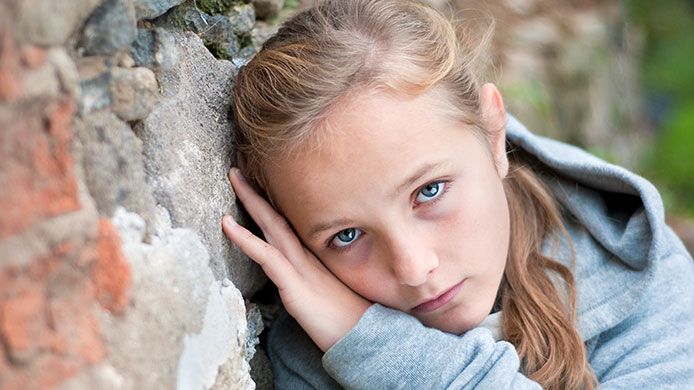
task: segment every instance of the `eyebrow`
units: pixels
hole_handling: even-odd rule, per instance
[[[398,185],[390,196],[390,199],[395,199],[400,194],[406,190],[431,171],[437,169],[446,163],[443,161],[438,162],[433,162],[424,164],[411,175],[404,180],[400,185]],[[352,219],[342,218],[336,220],[316,225],[309,230],[308,237],[309,240],[314,240],[321,232],[341,226],[347,226],[354,223]]]
[[[423,165],[410,176],[407,178],[398,186],[396,188],[390,196],[390,199],[394,199],[403,192],[405,191],[429,172],[439,168],[445,164],[444,160],[437,162],[433,162],[427,163]]]
[[[313,227],[309,232],[308,237],[310,241],[315,239],[323,231],[332,229],[339,226],[345,226],[353,224],[353,220],[342,218],[343,219],[338,219],[330,222],[324,223],[319,224]]]

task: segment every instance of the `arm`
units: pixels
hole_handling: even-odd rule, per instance
[[[518,357],[511,344],[494,341],[487,330],[477,328],[460,337],[424,327],[414,317],[374,304],[365,313],[354,328],[323,355],[289,316],[277,324],[270,337],[273,365],[283,378],[304,378],[316,388],[337,388],[330,375],[347,388],[539,388],[518,372]],[[589,360],[600,382],[599,389],[637,388],[644,385],[650,388],[690,388],[694,383],[694,265],[687,255],[674,255],[662,261],[655,270],[654,280],[634,313],[620,323],[590,340]],[[322,355],[322,367],[318,362]]]
[[[487,329],[479,328],[468,332],[462,337],[425,327],[415,318],[401,312],[376,304],[370,307],[353,330],[330,349],[325,355],[315,346],[297,323],[285,313],[274,323],[268,341],[268,350],[278,388],[306,389],[311,388],[327,389],[348,388],[362,389],[367,388],[430,388],[434,389],[483,388],[534,388],[541,388],[517,372],[519,364],[517,355],[511,345],[505,342],[495,342]],[[500,376],[493,372],[506,374]]]
[[[540,389],[540,385],[519,373],[519,358],[512,345],[503,341],[495,342],[490,331],[484,328],[475,328],[460,336],[425,327],[416,319],[404,313],[377,304],[370,307],[360,320],[355,328],[323,355],[323,364],[326,371],[346,388],[416,388],[451,389]]]
[[[362,388],[369,383],[378,383],[389,388],[407,382],[408,386],[434,388],[523,388],[534,386],[518,372],[518,357],[512,345],[502,342],[494,343],[486,330],[474,329],[459,337],[425,328],[407,315],[374,305],[365,314],[354,329],[325,354],[323,361],[326,371],[348,387]],[[589,360],[598,378],[600,389],[631,389],[646,385],[652,388],[691,388],[694,384],[694,264],[688,255],[678,253],[662,259],[653,267],[654,277],[652,283],[632,314],[620,323],[596,336]],[[363,373],[376,371],[371,378]]]

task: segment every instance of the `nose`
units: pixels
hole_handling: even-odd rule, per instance
[[[422,236],[415,231],[407,232],[411,234],[400,231],[396,236],[392,238],[390,243],[391,257],[391,267],[396,279],[403,285],[416,286],[425,283],[428,277],[439,265],[439,259],[426,238]]]

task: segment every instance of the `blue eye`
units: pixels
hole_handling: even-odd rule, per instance
[[[420,189],[416,197],[417,203],[425,203],[433,200],[439,197],[444,191],[444,181],[436,181],[438,182],[433,182],[426,185]]]
[[[345,247],[349,245],[353,242],[362,234],[360,229],[354,228],[349,228],[341,231],[336,234],[332,239],[331,243],[337,247]]]

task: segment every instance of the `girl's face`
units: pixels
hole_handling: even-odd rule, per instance
[[[305,245],[344,283],[366,299],[411,314],[428,326],[454,333],[461,333],[479,324],[489,313],[493,305],[505,266],[509,240],[509,215],[502,180],[506,173],[499,161],[506,162],[503,150],[504,134],[500,134],[489,147],[469,128],[436,110],[436,97],[427,94],[409,99],[382,94],[363,94],[345,104],[329,118],[330,134],[318,148],[305,151],[269,171],[273,197]],[[489,108],[492,117],[506,114],[495,88],[498,107]]]

